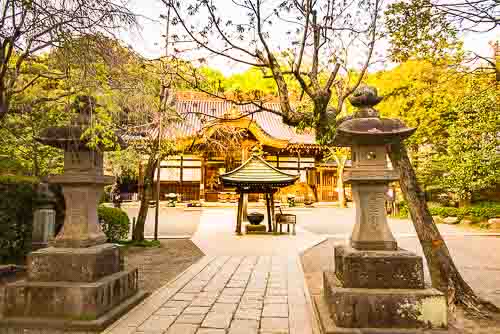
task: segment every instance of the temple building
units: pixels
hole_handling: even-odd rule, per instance
[[[257,147],[262,151],[264,159],[270,164],[286,173],[299,175],[298,180],[291,190],[286,188],[276,196],[283,201],[288,194],[293,194],[297,201],[313,202],[318,201],[336,201],[338,197],[336,186],[337,173],[335,162],[325,162],[326,148],[315,143],[314,132],[300,131],[283,123],[281,116],[271,111],[279,111],[279,103],[269,103],[264,106],[266,110],[261,110],[255,105],[235,105],[226,101],[211,99],[198,93],[189,93],[183,92],[177,94],[175,107],[182,120],[163,129],[163,138],[174,138],[177,144],[182,143],[182,153],[166,158],[160,165],[160,198],[164,199],[167,193],[177,193],[182,201],[237,201],[235,189],[224,187],[219,180],[219,176],[238,167],[251,156],[250,152]],[[257,200],[256,196],[250,196],[250,201]]]

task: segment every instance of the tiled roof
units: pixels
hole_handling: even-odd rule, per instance
[[[183,121],[176,124],[165,129],[165,136],[183,138],[196,136],[203,128],[205,124],[218,118],[224,118],[224,115],[235,109],[244,115],[257,111],[258,107],[251,105],[238,106],[226,101],[218,100],[176,100],[176,111],[183,117]],[[267,111],[261,111],[249,115],[248,118],[252,119],[270,136],[276,139],[285,140],[292,144],[315,144],[315,137],[313,133],[300,133],[294,128],[283,123],[281,116],[275,114]],[[269,103],[264,107],[279,111],[279,103]]]
[[[239,167],[229,173],[223,174],[220,177],[224,185],[235,185],[246,186],[263,185],[263,184],[271,186],[286,186],[294,183],[298,179],[298,175],[294,175],[286,173],[272,166],[259,156],[254,155]]]

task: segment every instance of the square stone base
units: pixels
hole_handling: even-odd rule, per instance
[[[120,248],[116,245],[108,243],[85,248],[65,248],[51,247],[38,250],[29,254],[27,262],[28,281],[53,282],[61,281],[66,282],[94,282],[104,277],[118,272],[123,270],[123,259],[120,253]]]
[[[245,232],[248,234],[263,234],[267,233],[267,230],[266,225],[261,224],[257,225],[250,224],[246,224],[245,227]]]
[[[45,317],[47,318],[33,317],[10,317],[4,318],[0,317],[0,333],[11,334],[99,334],[110,325],[146,298],[148,294],[142,291],[139,291],[122,302],[117,306],[96,319],[77,320],[71,319],[55,318]]]
[[[94,320],[117,306],[128,298],[137,293],[138,289],[138,273],[136,269],[122,271],[105,277],[95,282],[86,283],[74,282],[47,282],[19,281],[5,286],[5,294],[4,317],[22,317],[55,318],[75,320]]]
[[[334,250],[335,262],[335,272],[343,287],[348,288],[357,288],[380,289],[384,288],[393,289],[424,289],[424,278],[422,258],[413,253],[400,249],[393,251],[375,251],[357,250],[349,246],[336,246]]]
[[[316,317],[318,318],[319,326],[321,326],[321,333],[326,334],[449,334],[449,332],[446,328],[442,329],[411,328],[352,328],[340,327],[336,325],[331,316],[328,303],[324,295],[313,295],[314,312],[316,313]]]
[[[447,328],[447,305],[445,296],[436,289],[375,289],[343,288],[333,273],[324,273],[324,280],[325,297],[336,326],[350,328]]]

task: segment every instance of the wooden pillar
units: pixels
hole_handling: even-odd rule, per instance
[[[237,218],[236,228],[235,232],[237,235],[241,235],[242,234],[241,229],[242,216],[243,200],[243,194],[244,193],[240,192],[238,203]]]
[[[319,173],[320,181],[319,194],[318,198],[319,196],[319,201],[322,201],[323,199],[323,169],[321,168],[319,168],[320,174]]]
[[[248,221],[248,193],[244,193],[243,195],[242,210],[242,221]],[[241,153],[241,161],[242,165],[249,157],[248,156],[248,147],[245,145],[243,145]]]
[[[273,232],[276,233],[277,231],[277,229],[275,221],[275,207],[274,198],[274,194],[272,191],[270,195],[271,209],[271,223],[272,221]]]
[[[268,218],[268,232],[272,232],[273,231],[272,220],[270,204],[270,195],[269,193],[265,193],[266,205],[267,212]]]
[[[204,155],[201,158],[200,171],[200,182],[199,199],[200,201],[204,201],[205,199],[205,186],[206,170],[205,172],[206,166],[206,158]]]
[[[183,180],[183,155],[181,155],[180,160],[180,182],[182,188]]]

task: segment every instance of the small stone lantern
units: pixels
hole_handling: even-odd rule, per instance
[[[25,329],[46,332],[99,332],[109,325],[112,321],[143,299],[145,294],[138,290],[138,269],[125,269],[120,249],[117,245],[106,243],[106,237],[98,224],[97,207],[104,185],[113,183],[113,177],[103,175],[103,148],[91,149],[82,135],[90,125],[95,102],[93,98],[86,96],[80,96],[75,103],[78,114],[72,125],[61,127],[51,127],[44,130],[37,140],[46,145],[64,149],[64,174],[49,177],[49,182],[62,184],[66,210],[63,227],[54,240],[50,243],[51,247],[40,249],[29,254],[27,261],[27,280],[11,283],[5,287],[5,303],[0,321],[0,329],[7,328],[7,332],[21,332]],[[123,144],[118,138],[118,145]]]
[[[389,182],[398,180],[400,175],[390,167],[386,149],[387,144],[401,141],[411,135],[417,129],[408,127],[396,119],[380,118],[379,114],[373,107],[382,100],[374,87],[361,86],[350,99],[351,104],[358,109],[353,116],[339,124],[336,135],[336,144],[340,146],[350,146],[352,153],[352,167],[345,172],[345,182],[351,184],[356,213],[355,223],[349,245],[335,246],[335,273],[324,273],[325,293],[335,325],[339,327],[356,328],[441,328],[447,326],[447,306],[445,296],[437,290],[425,288],[422,258],[415,254],[399,248],[387,222],[385,207],[385,194]]]
[[[56,216],[55,204],[56,200],[54,194],[50,191],[47,183],[40,183],[38,191],[40,198],[36,202],[36,207],[34,211],[33,218],[32,241],[32,250],[36,250],[47,247],[54,237],[55,232]]]

